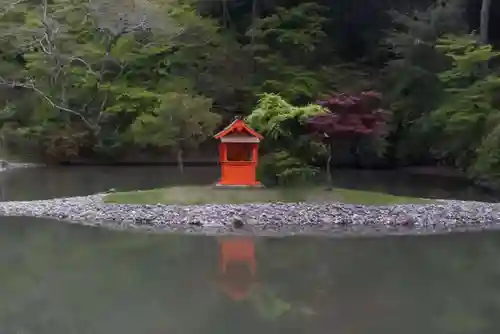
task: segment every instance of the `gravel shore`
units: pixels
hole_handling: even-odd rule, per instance
[[[0,216],[23,216],[45,218],[51,218],[90,225],[100,225],[111,228],[145,229],[156,232],[182,232],[208,234],[252,233],[258,235],[283,235],[306,234],[320,235],[371,234],[424,234],[471,230],[496,229],[500,227],[500,204],[457,201],[440,201],[436,204],[378,206],[349,205],[338,203],[272,203],[233,205],[195,205],[191,206],[107,204],[102,201],[104,194],[90,196],[36,201],[0,202]]]

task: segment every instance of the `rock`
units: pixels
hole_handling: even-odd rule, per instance
[[[203,223],[197,220],[191,220],[193,221],[189,221],[189,225],[198,226],[203,226]]]
[[[233,227],[238,229],[243,228],[243,227],[245,224],[242,218],[238,216],[235,216],[232,221],[232,225]]]
[[[319,219],[320,221],[320,223],[325,224],[335,224],[336,222],[334,218],[332,217],[323,217]]]
[[[412,217],[408,215],[402,215],[404,216],[397,217],[395,222],[397,226],[398,225],[408,227],[414,226],[416,223],[416,222],[413,217]]]
[[[341,225],[344,226],[349,224],[349,218],[345,217],[339,217],[333,220],[335,224]]]
[[[25,168],[36,167],[40,167],[43,165],[38,164],[30,163],[10,162],[6,160],[0,160],[0,170],[7,170],[17,168]]]
[[[0,168],[3,169],[7,169],[11,166],[10,165],[7,161],[3,160],[0,160]]]
[[[246,220],[246,224],[249,225],[256,225],[258,224],[258,220],[251,218],[250,218]]]
[[[0,216],[25,216],[62,219],[68,221],[126,228],[145,228],[167,231],[184,231],[198,233],[216,229],[216,233],[228,233],[238,229],[251,231],[257,235],[272,233],[276,235],[291,234],[326,234],[345,233],[364,234],[368,231],[379,233],[397,232],[421,234],[425,232],[442,233],[453,231],[480,229],[500,229],[500,204],[457,201],[441,201],[437,204],[378,206],[346,205],[338,203],[270,203],[231,205],[195,205],[177,206],[160,204],[152,205],[137,205],[103,203],[104,194],[97,195],[37,201],[0,202]]]

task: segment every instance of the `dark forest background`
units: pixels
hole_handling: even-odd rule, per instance
[[[147,152],[151,157],[174,154],[180,162],[188,155],[207,146],[212,134],[232,120],[266,108],[271,112],[276,105],[262,103],[262,97],[273,94],[290,108],[305,106],[331,94],[357,94],[364,91],[381,92],[383,109],[392,113],[387,133],[381,137],[339,142],[334,148],[332,164],[362,168],[426,165],[443,165],[462,170],[471,178],[494,184],[500,174],[500,122],[497,48],[500,44],[500,2],[485,0],[332,0],[310,1],[274,0],[215,0],[211,1],[155,0],[0,0],[0,131],[4,151],[18,155],[28,155],[53,163],[77,161],[119,162],[132,152]],[[287,147],[268,147],[284,143],[274,140],[262,153],[287,151]],[[296,157],[304,164],[314,164],[313,154]],[[290,131],[290,139],[300,135]]]

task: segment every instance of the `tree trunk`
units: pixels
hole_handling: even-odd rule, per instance
[[[327,184],[327,190],[331,190],[333,188],[331,170],[332,153],[333,149],[333,145],[331,144],[332,143],[328,144],[328,156],[326,164]]]
[[[252,11],[251,26],[253,26],[257,17],[257,8],[258,10],[257,4],[258,0],[253,0],[252,3]],[[254,43],[254,37],[252,33],[251,40],[251,45],[255,44]]]
[[[491,0],[482,0],[481,14],[480,19],[480,40],[482,44],[488,44],[489,40],[489,32],[488,34],[489,27],[489,23],[491,4]]]
[[[230,21],[231,21],[228,7],[227,0],[222,0],[222,14],[223,26],[227,28],[230,26]]]
[[[179,148],[177,151],[177,160],[178,168],[181,174],[185,173],[184,172],[184,167],[183,154],[183,150]]]

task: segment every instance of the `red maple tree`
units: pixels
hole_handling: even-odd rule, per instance
[[[331,178],[330,167],[332,156],[332,147],[336,140],[340,138],[351,138],[355,140],[361,136],[381,136],[385,134],[387,130],[387,125],[390,115],[388,112],[381,108],[381,97],[379,93],[372,91],[366,91],[357,95],[339,94],[334,94],[323,100],[316,102],[325,108],[326,112],[308,118],[305,123],[309,131],[316,135],[327,145],[329,154],[327,164],[327,173],[329,184],[331,184]]]
[[[390,114],[381,108],[381,98],[379,93],[371,91],[367,91],[358,95],[336,94],[324,100],[316,102],[323,106],[327,111],[326,113],[313,116],[307,119],[306,123],[311,131],[326,135],[328,137],[350,136],[363,135],[383,135],[386,130],[386,125]]]

